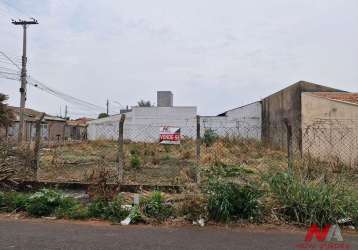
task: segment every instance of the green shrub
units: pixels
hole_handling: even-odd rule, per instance
[[[26,206],[28,195],[22,193],[14,192],[8,192],[6,193],[2,193],[2,200],[0,205],[0,210],[6,212],[11,212],[16,211],[16,212],[20,211],[24,211]]]
[[[210,146],[219,138],[217,134],[213,129],[209,128],[210,129],[206,129],[203,136],[203,141],[204,143],[207,147]]]
[[[141,206],[143,210],[145,216],[159,220],[157,221],[162,221],[172,215],[173,210],[171,206],[165,204],[165,201],[163,196],[161,192],[157,191],[154,191],[149,197],[145,199],[141,202]]]
[[[281,207],[281,213],[287,220],[310,225],[314,223],[322,226],[329,223],[336,223],[338,219],[350,217],[356,220],[358,216],[357,214],[358,208],[357,194],[353,191],[346,188],[340,183],[325,183],[319,180],[305,180],[286,173],[280,173],[267,179],[271,193],[277,201],[279,206]]]
[[[96,218],[100,218],[105,219],[106,207],[107,209],[108,204],[107,202],[101,199],[98,199],[94,201],[90,203],[89,202],[88,209],[88,216],[91,217]]]
[[[138,205],[134,205],[136,206],[133,206],[129,214],[131,221],[132,224],[135,224],[139,222],[143,221],[143,219],[141,211]]]
[[[55,210],[61,203],[64,198],[63,194],[57,191],[49,189],[41,189],[41,190],[31,195],[28,199],[26,205],[26,210],[30,215],[37,216],[47,216],[52,214]]]
[[[71,197],[65,197],[60,203],[58,207],[55,210],[55,214],[57,218],[74,219],[84,219],[88,218],[88,211],[87,207],[83,205],[78,201],[75,199]]]
[[[130,156],[130,165],[131,167],[136,169],[140,168],[141,162],[141,161],[138,155],[136,154],[134,154]]]
[[[123,203],[123,201],[122,196],[117,196],[116,198],[111,201],[106,201],[102,199],[98,199],[93,202],[90,203],[88,207],[88,216],[91,217],[104,219],[108,219],[114,221],[120,221],[124,219],[129,215],[129,211],[128,211],[122,207]]]
[[[2,192],[0,192],[0,211],[2,207],[3,208],[5,205],[4,201],[5,197],[5,194]]]
[[[105,218],[114,221],[120,221],[124,219],[129,215],[129,211],[125,209],[122,207],[123,203],[123,199],[122,196],[118,195],[113,201],[107,203],[107,205],[105,208]]]
[[[261,205],[258,199],[263,195],[258,189],[246,184],[245,185],[241,185],[234,183],[214,180],[210,180],[208,184],[207,190],[208,196],[208,210],[209,218],[218,221],[228,222],[231,220],[238,218],[254,220],[258,220],[261,213]]]

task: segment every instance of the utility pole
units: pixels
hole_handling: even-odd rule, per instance
[[[27,40],[27,26],[30,25],[34,24],[38,24],[37,20],[31,17],[31,21],[27,21],[19,19],[18,21],[12,20],[12,24],[17,25],[21,25],[23,28],[23,50],[22,61],[21,78],[21,82],[20,93],[21,97],[20,102],[20,109],[19,113],[20,119],[18,135],[18,142],[21,143],[23,139],[24,129],[24,111],[26,100],[26,96],[27,74],[26,66],[27,60],[26,52]]]
[[[109,101],[107,98],[106,107],[106,114],[109,115]]]

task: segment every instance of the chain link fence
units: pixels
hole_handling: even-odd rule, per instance
[[[320,161],[328,163],[332,165],[340,166],[344,166],[352,168],[357,168],[358,164],[358,125],[357,121],[348,119],[342,120],[334,119],[318,119],[309,124],[305,124],[302,129],[302,157],[307,158],[314,158]]]
[[[169,126],[159,123],[138,124],[126,121],[123,115],[123,119],[88,128],[88,140],[61,141],[49,143],[39,136],[40,140],[19,146],[11,144],[5,140],[2,141],[2,154],[6,151],[3,147],[7,147],[15,150],[10,152],[27,152],[23,154],[16,154],[12,153],[4,158],[7,163],[16,166],[23,166],[27,169],[33,170],[38,181],[72,182],[89,183],[101,171],[105,171],[108,176],[108,182],[119,182],[123,184],[150,185],[182,185],[201,181],[205,176],[207,170],[213,167],[225,168],[227,165],[233,168],[248,167],[258,171],[266,167],[300,164],[306,166],[323,163],[335,169],[344,167],[357,168],[358,150],[358,130],[356,121],[346,120],[316,120],[311,123],[302,125],[302,133],[292,134],[292,127],[287,123],[271,127],[272,131],[281,131],[280,135],[262,138],[261,127],[244,121],[236,121],[225,124],[206,124],[201,117],[177,126]],[[96,138],[91,137],[95,131]]]

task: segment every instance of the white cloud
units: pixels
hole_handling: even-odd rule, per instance
[[[10,16],[32,15],[39,19],[40,24],[29,28],[29,73],[46,83],[64,92],[103,106],[107,98],[131,105],[135,104],[138,99],[150,99],[155,102],[155,90],[173,90],[175,105],[198,105],[200,114],[217,114],[226,109],[256,100],[298,80],[308,80],[356,92],[358,57],[358,32],[356,25],[358,18],[358,2],[354,0],[338,1],[310,0],[232,1],[114,1],[86,1],[82,0],[62,1],[17,1],[12,2],[14,9],[4,2],[0,4],[0,49],[19,57],[21,53],[21,30],[9,23]],[[65,103],[33,88],[29,88],[28,106],[56,114]],[[10,95],[12,104],[18,104],[18,83],[0,79],[1,91]],[[84,113],[78,108],[69,106],[74,113]]]

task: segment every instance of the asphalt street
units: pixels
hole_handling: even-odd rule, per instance
[[[300,232],[260,231],[255,231],[244,229],[231,229],[212,227],[161,227],[139,226],[120,226],[81,224],[34,221],[12,220],[0,220],[0,249],[110,249],[144,249],[148,250],[157,249],[243,249],[303,249],[298,247],[300,243],[304,242],[304,232]],[[358,236],[350,235],[343,235],[346,244],[352,249],[358,249]]]

